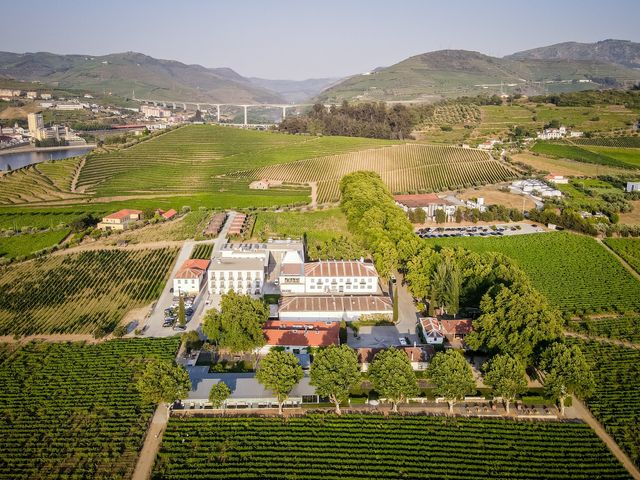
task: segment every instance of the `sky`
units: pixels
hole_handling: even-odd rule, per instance
[[[611,38],[640,41],[640,2],[636,0],[554,0],[520,1],[486,0],[482,1],[442,0],[234,0],[100,0],[31,0],[27,2],[6,2],[3,6],[0,33],[0,50],[15,52],[47,51],[52,53],[100,55],[128,51],[137,51],[157,58],[170,59],[212,67],[230,67],[242,75],[276,79],[297,79],[344,76],[368,71],[379,66],[387,66],[417,54],[440,49],[459,49],[474,50],[493,56],[501,56],[522,50],[567,41],[591,42]]]

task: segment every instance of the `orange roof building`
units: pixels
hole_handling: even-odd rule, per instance
[[[141,210],[127,209],[124,209],[103,217],[102,222],[98,223],[97,228],[105,230],[123,230],[127,228],[130,223],[143,219],[143,213]]]
[[[189,295],[198,293],[201,289],[204,283],[210,262],[209,260],[197,259],[189,259],[184,262],[174,277],[173,283],[174,285],[174,295],[185,294]]]
[[[340,324],[332,322],[307,322],[303,323],[280,321],[272,320],[274,321],[267,321],[263,328],[266,342],[266,347],[284,347],[288,350],[299,349],[310,347],[324,347],[332,345],[339,345],[339,338]]]

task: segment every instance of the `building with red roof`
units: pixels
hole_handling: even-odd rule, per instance
[[[166,220],[169,220],[173,218],[177,215],[177,211],[173,209],[171,209],[167,211],[161,210],[163,209],[158,209],[156,213]]]
[[[427,363],[434,354],[435,352],[432,346],[421,347],[417,346],[400,346],[395,348],[404,352],[407,356],[414,370],[423,370],[427,367]],[[356,349],[358,361],[361,367],[361,371],[366,372],[368,369],[376,354],[385,349],[383,348],[363,348],[365,347]]]
[[[262,351],[264,354],[274,347],[280,347],[295,354],[308,353],[308,347],[326,347],[332,345],[340,345],[339,337],[340,325],[334,322],[305,322],[305,323],[270,320],[265,323],[263,328],[266,344]]]
[[[123,209],[112,214],[103,217],[102,222],[98,223],[97,228],[105,230],[125,230],[130,224],[143,218],[143,213],[141,210],[127,209]]]
[[[428,220],[435,220],[437,210],[443,210],[448,218],[454,217],[457,208],[463,203],[452,197],[446,198],[441,198],[434,194],[411,194],[409,195],[395,195],[394,198],[396,205],[400,206],[405,212],[414,211],[421,208],[425,213]]]
[[[204,283],[210,262],[210,260],[196,259],[189,259],[184,262],[174,277],[173,283],[175,295],[184,294],[190,295],[199,293]]]

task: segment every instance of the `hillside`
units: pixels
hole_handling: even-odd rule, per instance
[[[250,82],[257,86],[274,92],[280,95],[288,102],[297,103],[306,102],[320,93],[325,89],[337,83],[342,79],[336,78],[323,78],[300,80],[277,80],[249,77]]]
[[[501,59],[466,50],[444,50],[413,56],[394,65],[365,74],[354,76],[325,91],[317,98],[322,101],[341,101],[345,99],[372,100],[411,100],[426,101],[455,96],[520,92],[526,94],[569,91],[602,87],[605,83],[626,84],[640,80],[640,72],[621,66],[589,60],[549,60],[531,59],[523,60]]]
[[[119,53],[102,56],[72,55],[59,55],[41,52],[20,54],[5,52],[0,52],[0,76],[22,81],[37,81],[61,88],[80,89],[97,93],[110,92],[116,95],[130,97],[134,89],[137,98],[149,98],[161,100],[176,100],[231,103],[280,103],[285,101],[281,96],[256,85],[229,68],[208,68],[198,65],[187,65],[178,61],[156,59],[136,52]]]
[[[608,40],[590,43],[566,42],[544,47],[518,52],[504,58],[506,59],[519,60],[531,59],[540,60],[594,60],[611,63],[624,66],[630,68],[640,68],[640,43],[623,40],[608,39]]]

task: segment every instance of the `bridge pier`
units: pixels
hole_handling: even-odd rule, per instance
[[[216,105],[217,109],[217,122],[220,123],[220,104],[218,104]]]
[[[248,118],[247,111],[248,107],[247,105],[243,105],[244,111],[244,120],[243,125],[248,125]]]
[[[197,110],[201,111],[201,106],[200,104],[196,104]]]
[[[187,104],[185,103],[183,103],[183,110],[186,111],[187,111]]]
[[[286,106],[282,106],[282,119],[283,121],[286,117],[286,108],[287,108]]]
[[[176,104],[174,101],[173,104],[172,103],[173,106],[174,111],[176,108]]]

